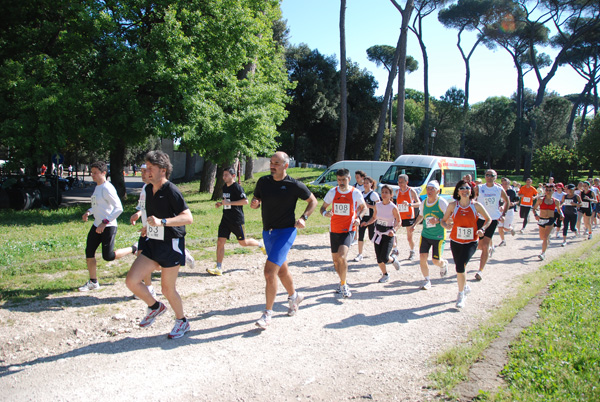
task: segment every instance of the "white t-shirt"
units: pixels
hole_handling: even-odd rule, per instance
[[[329,190],[325,197],[323,199],[325,203],[330,204],[333,202],[336,192],[336,188],[340,194],[347,194],[352,192],[352,197],[354,204],[355,211],[359,205],[365,204],[365,202],[361,191],[352,186],[349,186],[348,190],[344,192],[339,189],[339,187],[335,187]]]
[[[91,198],[92,207],[88,210],[94,217],[94,225],[99,226],[105,218],[110,222],[106,226],[117,226],[117,219],[123,211],[122,204],[118,196],[115,188],[109,181],[105,181],[105,183],[96,186],[96,187]]]
[[[135,209],[141,211],[142,226],[145,227],[147,226],[147,222],[146,203],[146,194],[145,189],[147,185],[145,184],[144,183],[138,202],[138,204]]]
[[[502,199],[502,187],[495,183],[492,187],[488,187],[487,184],[480,184],[479,187],[479,193],[477,199],[485,208],[492,220],[496,220],[500,218],[502,214],[499,209],[500,203]]]

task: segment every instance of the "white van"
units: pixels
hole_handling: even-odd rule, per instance
[[[351,178],[350,183],[351,185],[355,183],[355,173],[357,170],[361,170],[366,173],[366,175],[371,177],[378,183],[380,178],[385,173],[392,164],[392,162],[353,160],[343,160],[335,163],[328,167],[325,172],[310,184],[317,185],[326,185],[337,186],[337,178],[336,173],[338,169],[347,168],[350,172]]]
[[[441,194],[446,198],[451,198],[453,194],[455,186],[466,174],[470,174],[475,182],[476,178],[476,168],[474,160],[470,159],[438,156],[414,155],[402,155],[396,159],[384,175],[378,186],[379,193],[382,185],[386,184],[394,189],[394,191],[398,189],[397,181],[400,174],[406,174],[410,177],[408,185],[416,190],[422,200],[426,197],[426,184],[432,180],[436,180],[440,183],[441,189]]]

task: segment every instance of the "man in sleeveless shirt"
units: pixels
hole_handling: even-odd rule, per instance
[[[500,204],[502,200],[505,206],[510,205],[510,201],[504,189],[495,182],[497,175],[496,170],[490,169],[485,172],[486,183],[476,187],[476,198],[484,207],[490,216],[492,221],[485,231],[484,236],[480,239],[478,248],[482,250],[479,269],[474,278],[479,281],[482,280],[482,273],[488,260],[493,254],[493,248],[492,239],[499,221],[503,221],[507,212],[508,208],[501,208]],[[485,221],[480,217],[478,221],[478,227],[481,228]]]
[[[320,211],[323,216],[331,218],[330,229],[330,240],[332,257],[335,269],[339,276],[340,280],[340,286],[339,291],[345,299],[350,297],[351,293],[346,282],[347,270],[348,268],[347,257],[348,250],[354,239],[357,227],[360,223],[360,219],[366,211],[366,205],[361,192],[357,189],[349,185],[350,181],[350,174],[348,169],[339,169],[336,174],[338,185],[327,193]],[[327,211],[327,207],[332,206],[331,210]]]
[[[399,187],[396,199],[396,203],[402,220],[401,226],[406,228],[407,232],[407,238],[410,250],[409,256],[408,260],[414,260],[416,257],[415,247],[413,238],[414,230],[414,225],[417,215],[414,209],[420,208],[421,202],[416,191],[408,186],[409,178],[405,173],[398,176],[398,185]]]

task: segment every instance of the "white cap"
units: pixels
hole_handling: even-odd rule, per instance
[[[147,167],[145,163],[143,164],[142,164],[140,168],[142,169],[146,169]]]
[[[439,182],[437,180],[433,180],[429,182],[426,187],[433,187],[437,190],[441,189],[440,188]]]

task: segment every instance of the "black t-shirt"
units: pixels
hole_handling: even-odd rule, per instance
[[[154,216],[160,219],[167,218],[171,218],[177,216],[182,212],[189,209],[179,189],[168,180],[154,195],[153,192],[153,185],[149,184],[145,187],[146,195],[146,211],[148,217]],[[186,233],[185,226],[169,226],[165,228],[165,240],[184,237]]]
[[[511,203],[514,203],[518,201],[519,199],[514,189],[510,188],[507,191],[506,189],[506,193]],[[517,208],[516,205],[511,208],[512,209],[516,211]]]
[[[229,223],[238,225],[237,224],[241,225],[245,223],[244,215],[242,206],[227,205],[223,205],[223,219]],[[230,186],[226,185],[228,184],[223,185],[223,199],[233,202],[248,198],[247,197],[241,185],[235,182]]]
[[[292,178],[288,175],[281,181],[274,180],[272,175],[261,177],[258,181],[255,189],[254,196],[261,201],[262,205],[261,211],[264,230],[289,228],[294,226],[296,221],[295,214],[296,203],[298,199],[307,200],[311,195],[310,190],[301,182]]]

